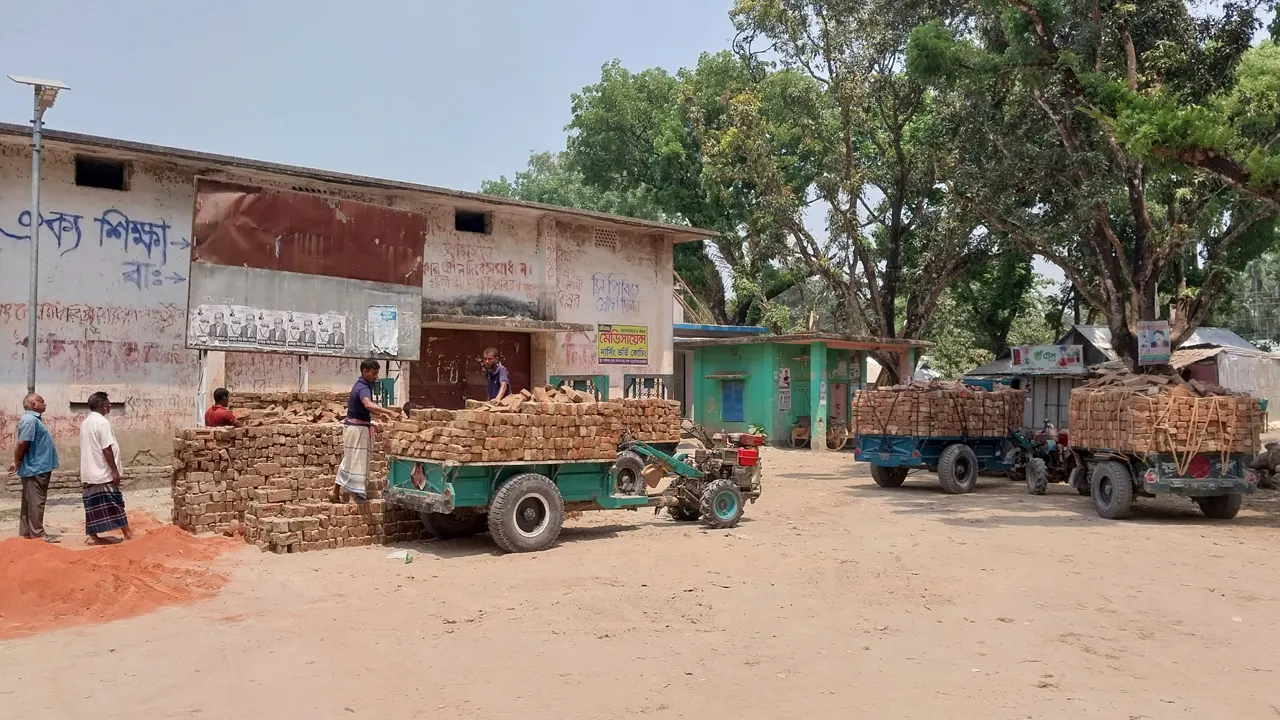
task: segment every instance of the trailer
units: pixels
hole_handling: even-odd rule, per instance
[[[909,436],[874,434],[865,434],[854,437],[854,459],[870,463],[873,480],[881,487],[890,488],[900,487],[912,470],[924,470],[937,473],[940,486],[946,493],[957,494],[969,493],[975,487],[979,473],[986,471],[1006,472],[1012,467],[1008,462],[1010,443],[1007,437],[939,436]]]
[[[533,552],[551,547],[559,536],[566,512],[597,510],[637,510],[643,507],[668,508],[674,520],[701,520],[713,529],[735,527],[741,518],[747,501],[754,502],[760,495],[758,450],[746,450],[749,465],[728,465],[719,458],[695,465],[643,442],[623,442],[614,460],[463,462],[395,456],[389,458],[387,501],[417,511],[428,532],[440,539],[454,539],[489,532],[494,542],[506,552]],[[646,466],[658,468],[661,476],[671,476],[670,485],[660,494],[650,495],[641,475]]]
[[[1168,453],[1131,453],[1102,448],[1073,448],[1082,479],[1086,479],[1095,509],[1100,517],[1107,519],[1124,519],[1129,517],[1138,498],[1165,495],[1185,497],[1196,503],[1205,516],[1214,519],[1233,519],[1242,507],[1243,495],[1255,493],[1259,476],[1249,466],[1252,457],[1244,453],[1202,453],[1180,458]]]

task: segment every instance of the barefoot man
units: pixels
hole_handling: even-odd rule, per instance
[[[395,411],[380,407],[373,400],[373,385],[378,379],[381,365],[375,360],[370,359],[361,362],[361,376],[354,385],[349,396],[347,412],[344,422],[343,443],[343,455],[333,490],[333,502],[340,502],[340,489],[346,489],[352,502],[365,500],[369,452],[371,448],[373,432],[372,414],[390,418],[396,417]]]
[[[119,446],[107,417],[111,408],[107,393],[97,391],[88,398],[89,414],[82,423],[80,433],[81,475],[87,544],[111,544],[120,540],[113,537],[102,537],[101,533],[121,528],[125,541],[132,538],[120,485],[122,469]]]

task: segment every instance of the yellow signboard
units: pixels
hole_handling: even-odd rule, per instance
[[[599,364],[648,365],[648,339],[647,326],[627,325],[611,325],[599,324],[598,328],[597,341],[597,355]]]

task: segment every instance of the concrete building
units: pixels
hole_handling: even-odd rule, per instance
[[[199,354],[186,346],[192,217],[197,178],[315,194],[422,213],[427,219],[423,255],[421,360],[392,368],[398,400],[449,407],[485,393],[478,356],[487,345],[498,347],[517,387],[546,382],[552,375],[605,377],[615,396],[625,393],[628,378],[673,375],[673,243],[712,236],[706,231],[424,186],[50,130],[44,136],[38,330],[34,342],[27,337],[28,250],[30,243],[30,129],[24,125],[0,124],[0,413],[0,448],[12,449],[24,388],[27,349],[37,353],[38,389],[49,403],[46,418],[67,469],[77,468],[78,429],[89,393],[105,389],[116,404],[112,417],[127,466],[168,465],[175,428],[196,425]],[[355,378],[358,360],[237,352],[208,353],[209,389],[223,385],[235,391],[296,390],[304,365],[310,389],[346,390]],[[598,354],[601,326],[622,326],[629,340],[643,349],[621,364]]]

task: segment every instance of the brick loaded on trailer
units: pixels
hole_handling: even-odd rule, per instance
[[[1244,495],[1255,492],[1258,477],[1248,465],[1259,449],[1263,415],[1258,399],[1217,386],[1172,376],[1107,374],[1072,392],[1069,413],[1073,451],[1082,475],[1088,478],[1090,493],[1098,515],[1111,520],[1129,517],[1138,498],[1172,495],[1190,498],[1208,518],[1233,519],[1241,508]]]
[[[969,493],[973,488],[981,471],[1009,471],[1010,434],[1020,428],[1026,392],[997,386],[993,389],[936,381],[860,391],[854,403],[854,454],[856,459],[870,463],[873,478],[880,487],[893,488],[901,486],[912,469],[936,472],[942,489],[951,494]]]

